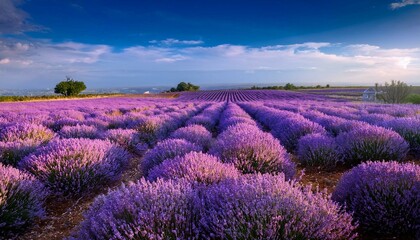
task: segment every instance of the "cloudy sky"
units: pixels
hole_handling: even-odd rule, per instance
[[[202,86],[249,84],[274,84],[281,85],[290,82],[300,85],[330,84],[335,85],[372,85],[376,82],[382,83],[392,79],[401,80],[414,85],[420,85],[420,0],[340,0],[252,1],[234,0],[154,1],[150,0],[132,1],[102,0],[0,0],[0,88],[14,89],[45,88],[52,87],[66,76],[85,81],[89,87],[115,87],[170,86],[182,81],[189,81]]]

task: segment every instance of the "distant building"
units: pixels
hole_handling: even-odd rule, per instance
[[[365,102],[375,102],[376,100],[376,95],[377,93],[375,89],[371,87],[371,88],[366,89],[363,93],[362,100]]]
[[[150,91],[145,91],[144,94],[150,94]]]

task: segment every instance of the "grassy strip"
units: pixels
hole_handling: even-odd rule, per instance
[[[420,104],[420,94],[418,94],[412,93],[414,94],[410,94],[405,100],[407,103]]]
[[[123,94],[115,93],[107,93],[105,94],[81,94],[74,96],[51,95],[35,96],[0,96],[0,102],[20,102],[25,101],[42,100],[46,100],[65,99],[92,98],[99,97],[118,96]]]

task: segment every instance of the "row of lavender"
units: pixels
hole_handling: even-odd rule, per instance
[[[117,109],[106,101],[89,106],[88,101],[76,110],[66,105],[50,109],[34,108],[28,111],[21,111],[18,107],[15,111],[3,112],[0,117],[0,172],[1,192],[0,207],[0,233],[5,236],[30,224],[35,218],[44,216],[44,210],[43,206],[46,198],[50,196],[61,197],[77,197],[99,188],[120,178],[122,171],[126,168],[133,157],[139,157],[142,153],[161,139],[165,138],[175,129],[181,126],[189,119],[204,109],[209,104],[169,104],[165,102],[154,104],[148,102],[141,104],[130,104],[122,105]]]
[[[295,177],[295,166],[286,150],[293,152],[297,150],[307,136],[318,137],[321,144],[331,140],[324,128],[295,113],[277,110],[253,104],[241,104],[247,113],[236,104],[228,103],[220,115],[224,104],[213,105],[212,111],[205,111],[190,122],[196,124],[176,130],[169,139],[160,142],[147,153],[141,166],[147,178],[100,197],[93,205],[75,238],[84,239],[100,239],[118,236],[123,239],[134,238],[173,239],[284,239],[350,239],[356,237],[354,231],[358,224],[361,230],[369,233],[413,236],[419,231],[418,218],[420,168],[413,164],[403,164],[395,162],[367,162],[356,167],[344,175],[331,198],[323,192],[314,192],[296,182]],[[255,122],[247,112],[251,113],[260,122]],[[124,204],[114,208],[117,202],[122,200]],[[270,128],[273,135],[262,130]],[[391,146],[373,146],[385,149]],[[343,211],[344,205],[349,213]],[[321,150],[318,154],[325,157]],[[309,151],[314,148],[309,144]],[[156,203],[152,208],[150,202]]]
[[[388,142],[395,150],[391,156],[379,156],[369,152],[370,156],[360,156],[361,160],[372,160],[384,158],[389,158],[399,160],[404,159],[404,151],[408,148],[395,133],[397,133],[409,144],[410,152],[416,155],[420,152],[420,121],[417,109],[412,107],[388,107],[385,105],[353,105],[337,107],[332,104],[325,106],[321,104],[306,103],[292,106],[288,103],[280,102],[273,103],[265,103],[266,106],[272,107],[277,109],[291,111],[323,126],[331,136],[336,136],[340,146],[355,145],[368,141],[372,144],[379,141]],[[353,150],[348,150],[346,156]],[[345,132],[350,132],[347,134],[340,134]],[[384,138],[390,138],[389,141]],[[386,146],[386,143],[381,144]]]

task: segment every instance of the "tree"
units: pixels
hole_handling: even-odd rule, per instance
[[[170,91],[174,90],[179,92],[186,91],[195,91],[199,90],[200,87],[192,84],[190,83],[181,82],[177,85],[176,89],[172,87]]]
[[[177,86],[177,91],[188,91],[188,84],[184,82],[180,82]]]
[[[62,94],[65,96],[73,96],[77,95],[81,92],[86,89],[86,85],[81,81],[76,81],[70,77],[66,77],[66,80],[64,81],[59,82],[56,86],[54,90],[54,92],[58,94]]]
[[[288,83],[284,86],[285,91],[286,90],[291,90],[296,89],[296,86],[294,84]]]
[[[384,101],[386,103],[402,103],[407,97],[410,94],[412,87],[401,81],[392,80],[390,84],[386,81],[384,86],[378,84],[374,84],[377,92],[377,98],[380,100]]]
[[[328,84],[327,83],[326,88],[330,88],[330,84]]]

